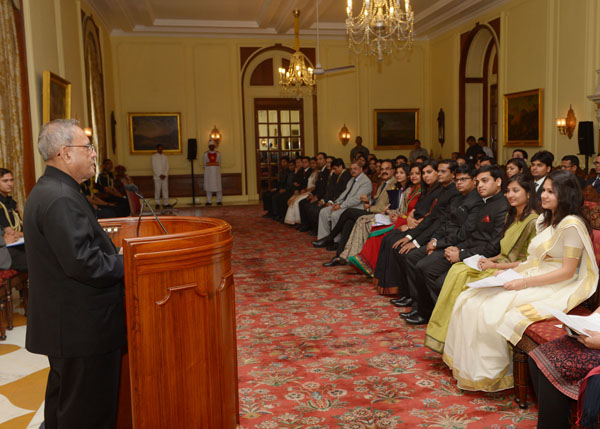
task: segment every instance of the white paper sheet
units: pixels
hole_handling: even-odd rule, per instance
[[[466,258],[462,261],[464,263],[471,268],[479,271],[483,271],[479,268],[478,264],[481,258],[484,258],[480,255],[479,254]]]
[[[510,281],[523,278],[523,276],[517,272],[512,269],[508,269],[496,276],[492,276],[473,282],[467,284],[468,287],[474,288],[478,288],[495,287],[502,286],[506,283]]]
[[[582,336],[591,336],[584,331],[587,330],[600,332],[600,314],[594,313],[588,316],[583,316],[569,315],[555,309],[548,307],[544,307],[545,311],[552,315],[573,331]]]
[[[388,215],[382,214],[375,214],[374,225],[375,226],[384,226],[391,225],[392,223]]]
[[[10,244],[7,244],[6,247],[11,247],[24,244],[24,238],[22,237],[16,241]]]

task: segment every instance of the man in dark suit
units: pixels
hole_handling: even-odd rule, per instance
[[[46,429],[93,428],[113,428],[115,424],[122,348],[126,340],[123,303],[123,258],[108,236],[96,220],[92,207],[79,191],[79,184],[95,175],[96,152],[76,120],[55,120],[44,125],[41,130],[37,146],[46,164],[46,170],[29,195],[24,212],[24,231],[29,270],[29,309],[26,340],[26,347],[30,352],[48,355],[50,366],[46,391],[44,416]]]
[[[575,155],[565,155],[561,160],[561,169],[566,170],[572,173],[576,177],[579,182],[582,190],[586,185],[586,181],[584,177],[577,175],[578,170],[580,165],[579,158]]]
[[[308,231],[310,229],[306,219],[309,206],[314,205],[318,205],[318,201],[324,197],[327,190],[327,186],[330,176],[330,169],[333,158],[328,156],[323,152],[319,152],[316,157],[318,170],[320,170],[313,191],[309,194],[307,198],[300,200],[299,207],[301,224],[298,229],[302,232]]]
[[[599,194],[600,192],[600,154],[598,154],[595,159],[593,163],[594,168],[596,175],[596,176],[588,180],[588,181],[585,186],[591,185]]]
[[[280,159],[280,170],[277,183],[275,187],[267,191],[262,194],[263,206],[266,212],[262,217],[272,217],[272,201],[274,196],[280,193],[284,193],[287,181],[288,176],[290,173],[288,167],[289,157],[285,156]]]
[[[547,176],[552,169],[554,159],[554,155],[550,152],[545,150],[542,150],[537,152],[532,156],[531,161],[531,166],[530,170],[533,178],[536,192],[539,201],[540,199],[543,188],[543,184]]]
[[[412,276],[408,275],[412,294],[417,294],[416,301],[418,305],[408,312],[400,315],[410,324],[416,325],[427,323],[432,312],[448,272],[453,264],[471,256],[478,254],[487,258],[500,254],[500,242],[509,205],[502,192],[502,170],[496,166],[484,166],[476,174],[477,191],[484,202],[480,210],[475,211],[476,215],[475,219],[471,218],[464,226],[466,230],[457,236],[461,241],[441,249],[446,243],[442,244],[443,235],[435,235],[440,243],[440,249],[435,245],[431,245],[432,253],[422,259],[413,267]]]

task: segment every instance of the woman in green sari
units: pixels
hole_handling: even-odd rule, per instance
[[[436,352],[443,352],[448,327],[454,304],[459,294],[468,288],[466,284],[493,275],[499,269],[503,270],[516,267],[527,258],[527,250],[530,242],[536,233],[536,221],[539,215],[534,211],[537,205],[535,189],[532,181],[527,180],[523,174],[517,174],[508,180],[506,194],[510,207],[505,224],[503,237],[501,241],[501,253],[493,258],[481,258],[478,263],[480,271],[469,267],[462,262],[454,264],[448,273],[428,324],[425,339],[425,345]]]

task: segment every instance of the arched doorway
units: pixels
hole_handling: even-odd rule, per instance
[[[499,18],[487,24],[478,24],[469,32],[461,34],[461,50],[459,80],[459,150],[464,153],[466,137],[471,135],[476,138],[481,137],[485,138],[496,157],[498,153],[498,65],[500,20]]]

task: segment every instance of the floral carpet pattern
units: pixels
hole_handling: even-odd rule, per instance
[[[423,346],[425,327],[408,325],[397,316],[400,310],[390,305],[388,299],[377,295],[365,277],[346,266],[327,268],[320,265],[331,258],[333,253],[311,247],[312,237],[293,228],[261,217],[262,211],[259,205],[204,209],[202,216],[223,218],[232,225],[234,237],[234,273],[236,292],[240,417],[244,429],[299,428],[531,428],[537,425],[537,410],[533,404],[526,410],[521,410],[513,400],[512,390],[491,394],[461,391],[439,355]]]

